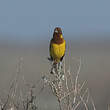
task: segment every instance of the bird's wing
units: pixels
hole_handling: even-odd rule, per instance
[[[52,39],[50,42],[49,49],[50,55],[50,59],[53,60],[51,53],[51,47]]]
[[[60,61],[62,61],[64,56],[65,56],[65,52],[64,51],[64,55],[61,57]],[[66,52],[66,41],[65,43],[65,50]],[[65,41],[65,40],[64,39],[64,41]]]

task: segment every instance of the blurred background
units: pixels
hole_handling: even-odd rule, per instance
[[[109,7],[110,1],[108,0],[66,0],[17,0],[2,0],[0,3],[0,91],[6,90],[9,85],[9,82],[12,80],[16,73],[16,68],[17,62],[19,57],[23,57],[23,66],[22,73],[25,76],[26,80],[31,82],[36,83],[43,74],[49,72],[49,63],[47,59],[49,55],[48,49],[49,45],[49,42],[52,37],[54,28],[58,26],[62,28],[64,37],[67,42],[66,58],[67,68],[69,63],[73,69],[73,64],[72,57],[76,58],[81,56],[82,60],[82,66],[80,74],[81,80],[88,80],[88,86],[90,90],[90,94],[92,95],[97,110],[107,110],[107,106],[110,102],[110,85],[109,87],[110,79],[110,5]],[[50,94],[47,94],[44,98],[44,103],[47,108],[58,109],[55,105],[51,100],[55,101],[53,97],[49,97],[48,102],[46,97]]]

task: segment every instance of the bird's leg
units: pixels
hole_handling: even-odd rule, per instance
[[[62,74],[61,62],[58,62],[57,65],[57,72],[56,72],[58,76],[59,80],[60,78],[61,80]]]
[[[52,62],[52,65],[51,72],[49,73],[54,74],[55,72],[55,70],[56,66],[54,62]]]
[[[61,61],[60,63],[61,67],[61,69],[63,69],[63,65]]]
[[[59,67],[59,63],[56,63],[55,70],[56,68],[56,72],[58,75]]]
[[[60,79],[64,80],[64,74],[63,67],[63,63],[61,62],[59,62],[59,66],[60,74]]]
[[[59,68],[58,68],[60,72],[62,68],[62,62],[59,62],[58,65]]]

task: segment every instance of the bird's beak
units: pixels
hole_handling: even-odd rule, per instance
[[[58,33],[58,30],[55,30],[55,33]]]

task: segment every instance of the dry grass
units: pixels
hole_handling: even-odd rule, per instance
[[[72,79],[72,73],[70,73],[70,68],[67,72],[65,69],[65,63],[64,61],[63,68],[58,67],[62,65],[54,66],[52,63],[52,72],[53,70],[52,74],[49,75],[44,77],[43,80],[44,78],[44,83],[48,83],[46,84],[49,85],[54,95],[56,96],[59,103],[59,106],[60,110],[83,110],[81,109],[86,110],[96,110],[94,103],[91,96],[90,95],[89,90],[86,86],[87,82],[85,80],[81,85],[79,82],[79,75],[81,68],[81,58],[79,59],[75,59],[78,63],[78,67],[76,75],[74,79]]]
[[[19,78],[21,74],[20,75],[22,68],[23,58],[19,57],[21,58],[18,60],[17,66],[15,79],[11,82],[9,89],[9,90],[6,96],[5,101],[0,100],[0,110],[37,110],[36,97],[34,94],[35,87],[34,85],[29,83],[29,84],[24,80],[24,76],[22,74],[22,80],[23,84],[21,85],[23,85],[21,89],[19,86]],[[25,89],[25,91],[22,90]]]
[[[78,68],[75,76],[73,80],[72,75],[73,75],[70,71],[70,67],[68,71],[66,70],[65,69],[65,59],[63,63],[64,64],[61,64],[53,65],[52,61],[51,63],[51,72],[41,78],[43,81],[44,85],[40,92],[48,86],[51,88],[53,95],[57,97],[57,100],[59,104],[59,109],[62,110],[96,110],[92,97],[90,95],[89,90],[87,86],[87,81],[85,81],[82,83],[80,83],[79,78],[79,76],[81,68],[82,63],[81,62],[81,58],[79,59],[75,59],[77,62]],[[39,110],[37,102],[38,102],[37,97],[35,94],[35,89],[37,89],[35,85],[26,83],[26,82],[23,75],[22,76],[23,86],[25,89],[24,91],[23,88],[19,89],[19,82],[18,84],[19,77],[21,74],[23,58],[20,58],[18,62],[17,69],[17,71],[15,79],[11,82],[9,90],[4,101],[1,98],[0,101],[0,110]],[[109,110],[109,106],[108,105],[108,110]]]

